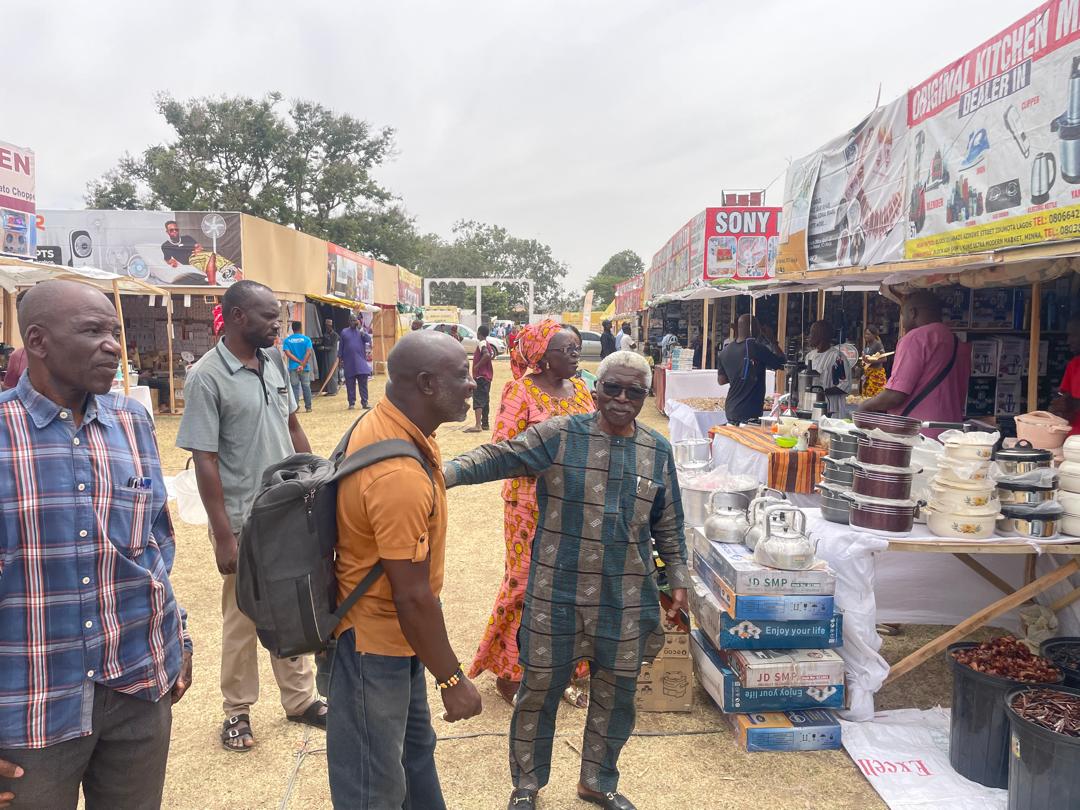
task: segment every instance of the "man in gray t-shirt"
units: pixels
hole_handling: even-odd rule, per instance
[[[296,452],[310,452],[310,444],[295,414],[297,407],[280,352],[272,348],[279,329],[279,305],[269,288],[247,280],[232,285],[221,299],[224,326],[221,340],[189,371],[184,386],[185,407],[175,444],[193,453],[198,487],[208,518],[218,571],[223,575],[221,688],[226,718],[220,737],[226,750],[245,751],[255,744],[248,712],[259,695],[256,626],[238,610],[235,595],[235,576],[239,533],[248,509],[258,491],[264,469]],[[304,657],[271,660],[287,719],[325,728],[326,704],[316,697],[311,659]]]

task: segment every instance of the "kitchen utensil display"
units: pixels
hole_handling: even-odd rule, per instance
[[[823,518],[831,522],[848,525],[851,501],[845,495],[845,490],[835,488],[827,484],[818,485],[821,495],[821,510]]]
[[[1018,536],[1031,539],[1047,539],[1058,535],[1059,525],[1064,515],[1064,511],[1059,505],[1045,505],[1040,507],[1022,506],[1002,506],[1002,515],[997,521],[996,526],[998,533],[1007,536]]]
[[[1050,131],[1058,135],[1060,142],[1060,169],[1063,179],[1072,184],[1080,184],[1080,57],[1074,57],[1069,77],[1067,109],[1051,121]]]
[[[826,457],[822,460],[824,461],[823,480],[828,484],[849,488],[853,485],[854,468],[849,465],[840,463],[830,457]]]
[[[1072,493],[1080,493],[1080,462],[1072,461],[1065,461],[1059,466],[1060,478],[1060,487],[1065,490]]]
[[[1076,435],[1067,437],[1062,447],[1062,452],[1066,461],[1080,463],[1080,435]]]
[[[851,503],[849,514],[850,525],[865,529],[873,533],[880,533],[888,535],[900,535],[909,533],[913,526],[917,506],[912,502],[901,501],[897,502],[863,497],[850,492],[847,496]]]
[[[1044,204],[1049,198],[1049,193],[1053,186],[1057,175],[1056,159],[1052,153],[1042,152],[1036,155],[1031,166],[1031,204]]]
[[[909,467],[913,448],[910,445],[878,439],[871,437],[859,437],[857,457],[861,463],[897,467]]]
[[[1013,447],[996,449],[993,454],[993,460],[1000,472],[1009,475],[1021,474],[1042,468],[1048,468],[1052,465],[1053,455],[1051,451],[1034,447],[1031,442],[1025,439],[1020,439]]]
[[[1005,482],[997,482],[996,494],[1003,506],[1010,505],[1038,504],[1054,500],[1057,491],[1056,487],[1027,484],[1020,484]]]
[[[1046,450],[1053,450],[1062,446],[1070,433],[1071,427],[1068,421],[1047,411],[1035,411],[1019,415],[1015,418],[1017,436],[1020,440],[1025,441],[1031,446]]]
[[[711,450],[712,444],[711,439],[687,439],[674,442],[672,446],[676,467],[680,470],[691,472],[702,470],[708,467],[711,462]]]
[[[798,374],[798,400],[800,410],[810,410],[810,407],[804,407],[801,403],[807,400],[804,399],[813,386],[819,385],[819,373],[814,369],[807,367],[802,367]],[[810,403],[812,406],[812,399]]]
[[[734,503],[731,497],[718,499],[718,496],[727,496],[729,493],[715,492],[710,497],[709,502],[710,512],[703,526],[703,532],[710,541],[722,543],[742,543],[749,527],[746,511],[748,503],[742,496],[738,496],[741,506]]]
[[[938,537],[972,539],[985,539],[991,537],[995,531],[998,514],[997,509],[974,513],[949,511],[943,508],[939,510],[932,505],[926,510],[927,524],[931,532]]]
[[[841,433],[830,431],[825,431],[824,434],[827,439],[829,447],[829,457],[839,460],[855,456],[858,450],[858,445],[859,435],[854,433]],[[1077,447],[1077,458],[1080,459],[1080,446]]]
[[[765,522],[765,534],[757,544],[754,553],[754,560],[764,565],[785,570],[804,570],[814,566],[817,543],[806,532],[806,518],[802,511],[793,507],[781,507],[773,506],[769,512],[770,518],[776,518],[783,513],[783,523],[768,518]]]
[[[781,495],[764,495],[754,499],[751,503],[748,511],[749,527],[745,535],[744,544],[752,550],[764,534],[764,523],[768,519],[767,512],[769,507],[786,503],[785,496]]]
[[[1066,514],[1080,517],[1080,494],[1062,490],[1057,493],[1057,500],[1063,508]]]
[[[910,495],[912,479],[912,472],[886,472],[870,471],[856,466],[854,472],[852,489],[854,493],[874,498],[890,500],[907,500]]]
[[[689,526],[703,526],[709,515],[709,502],[713,493],[719,491],[725,494],[742,496],[744,503],[748,503],[758,496],[760,487],[742,490],[731,489],[709,484],[707,477],[713,475],[710,473],[688,482],[680,479],[680,485],[685,524]]]
[[[1010,104],[1006,110],[1003,117],[1006,128],[1014,140],[1023,157],[1028,158],[1030,152],[1030,148],[1027,136],[1023,126],[1022,120],[1019,112],[1015,105]]]
[[[910,437],[917,435],[924,425],[920,420],[891,414],[857,411],[851,416],[856,426],[865,430],[871,430],[876,429],[899,436]]]
[[[1080,515],[1074,515],[1067,513],[1062,518],[1060,528],[1062,533],[1074,537],[1080,537]]]
[[[1000,502],[995,495],[995,488],[991,481],[986,488],[978,490],[963,489],[932,482],[930,488],[930,495],[931,499],[942,506],[945,511],[955,511],[967,509],[991,508],[991,504],[996,511],[1000,506]]]

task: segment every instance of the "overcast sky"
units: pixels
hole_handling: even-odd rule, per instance
[[[502,225],[516,235],[541,239],[571,268],[570,285],[579,287],[611,254],[630,247],[646,260],[696,212],[720,202],[721,189],[770,187],[767,201],[779,206],[787,160],[804,155],[859,121],[880,98],[889,101],[1036,7],[1035,1],[956,3],[939,0],[812,2],[638,0],[394,2],[160,2],[24,3],[25,17],[3,34],[6,104],[0,138],[36,150],[38,208],[82,207],[86,182],[115,165],[118,156],[167,139],[170,132],[153,110],[154,93],[165,90],[179,98],[218,94],[259,96],[270,90],[317,101],[397,131],[398,156],[377,177],[403,199],[421,229],[447,235],[454,221],[467,218]]]

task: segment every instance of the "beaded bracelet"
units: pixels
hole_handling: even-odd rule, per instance
[[[465,677],[463,671],[462,666],[459,662],[458,668],[444,681],[437,682],[437,687],[441,690],[445,690],[454,686],[455,686]]]

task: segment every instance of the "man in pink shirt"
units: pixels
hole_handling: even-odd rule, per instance
[[[884,390],[862,404],[860,410],[908,416],[922,421],[961,422],[964,418],[971,364],[970,345],[958,340],[942,321],[942,302],[929,291],[919,291],[908,296],[903,302],[901,316],[905,334],[898,344],[892,374]],[[941,431],[925,431],[927,436],[936,437]]]
[[[1080,435],[1080,315],[1076,315],[1068,323],[1068,346],[1070,351],[1074,355],[1068,364],[1059,387],[1059,395],[1051,402],[1050,410],[1071,422],[1071,435]]]
[[[15,388],[18,383],[21,376],[27,365],[25,349],[21,347],[12,351],[9,357],[5,375],[0,386],[0,390],[6,390]]]

